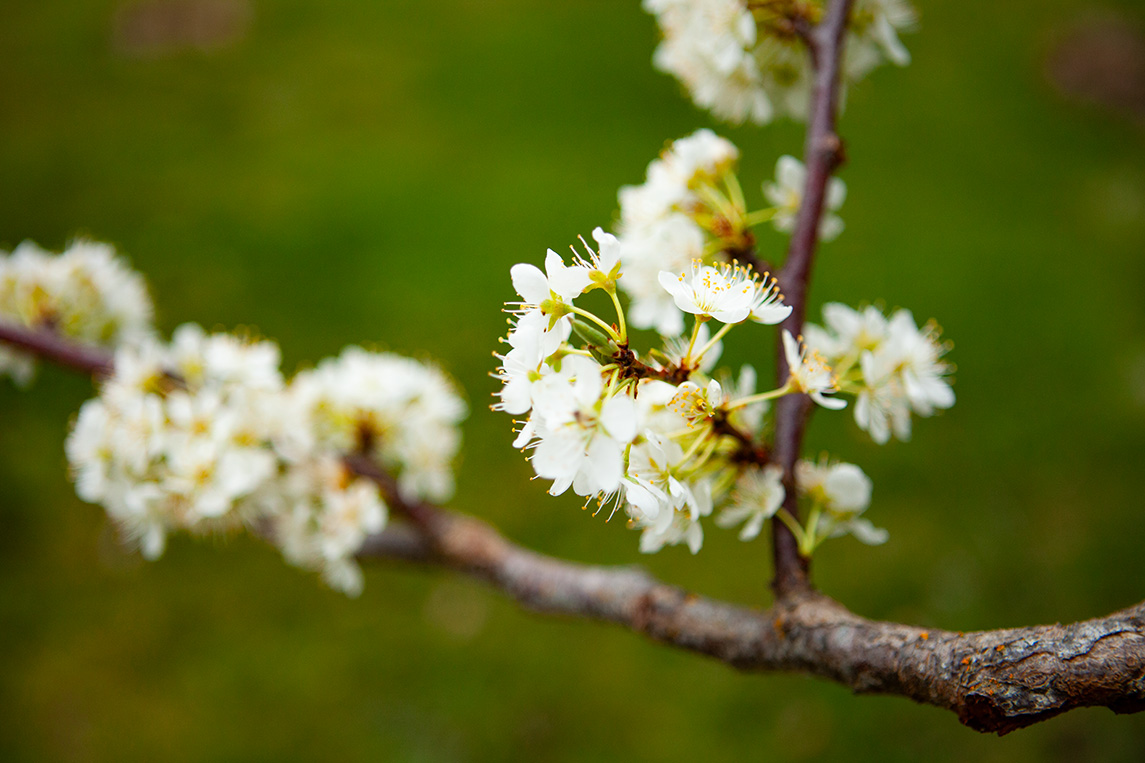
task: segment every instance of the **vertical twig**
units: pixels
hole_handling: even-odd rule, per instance
[[[815,74],[805,145],[806,180],[800,207],[785,263],[778,276],[786,303],[792,307],[791,315],[779,326],[797,336],[801,333],[806,310],[806,295],[818,239],[818,232],[827,185],[832,173],[842,161],[842,142],[836,132],[841,66],[846,28],[853,0],[831,0],[821,23],[809,33],[808,44]],[[801,452],[804,429],[811,404],[805,395],[792,395],[779,399],[776,412],[775,459],[784,471],[785,509],[798,518],[794,466]],[[781,522],[772,522],[775,575],[772,585],[776,596],[780,598],[809,588],[808,560],[800,555],[794,535]],[[789,371],[780,342],[778,356],[779,384],[787,380]]]

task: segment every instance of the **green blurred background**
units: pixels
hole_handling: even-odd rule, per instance
[[[669,581],[710,595],[764,607],[768,602],[768,546],[713,529],[698,557],[678,548],[641,559],[635,534],[582,513],[575,498],[548,499],[511,442],[508,418],[486,410],[511,263],[534,261],[614,218],[617,187],[638,181],[664,141],[713,123],[650,66],[655,27],[634,1],[439,0],[176,0],[153,2],[4,0],[0,12],[0,247],[29,238],[55,249],[79,232],[116,243],[151,280],[163,330],[191,320],[212,328],[251,327],[281,342],[288,371],[359,342],[438,359],[463,385],[472,404],[456,507],[493,521],[510,537],[555,555],[601,563],[642,563]],[[877,485],[870,518],[891,531],[891,542],[873,550],[846,538],[823,546],[814,569],[820,587],[865,615],[964,630],[1100,616],[1145,597],[1141,471],[1145,442],[1145,140],[1141,99],[1108,96],[1100,84],[1124,80],[1086,69],[1110,58],[1143,76],[1133,43],[1144,14],[1135,1],[1092,6],[1078,0],[922,0],[922,30],[904,38],[916,61],[906,70],[883,68],[851,92],[841,127],[848,141],[846,233],[822,252],[813,302],[879,300],[939,319],[955,345],[958,405],[944,416],[918,422],[913,443],[875,447],[845,416],[816,416],[808,446],[861,464]],[[29,393],[0,385],[0,760],[122,761],[379,759],[400,761],[751,760],[1140,760],[1145,719],[1083,710],[999,740],[964,730],[950,714],[895,698],[852,697],[843,688],[800,676],[746,675],[607,626],[531,616],[478,586],[449,575],[384,564],[368,569],[363,597],[348,601],[251,539],[175,540],[162,560],[148,564],[120,550],[100,508],[82,504],[70,490],[61,446],[70,417],[90,392],[88,381],[47,368]],[[801,129],[787,122],[764,129],[717,128],[742,147],[744,184],[754,202],[779,153],[800,153]],[[726,356],[768,368],[773,339],[761,327],[739,331]],[[783,239],[766,234],[763,253],[777,258]]]

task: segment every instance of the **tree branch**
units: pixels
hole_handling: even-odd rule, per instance
[[[821,23],[810,33],[808,45],[815,73],[804,155],[806,178],[800,207],[784,265],[778,276],[785,303],[792,308],[791,315],[779,326],[797,336],[801,335],[806,309],[806,296],[817,243],[827,184],[832,173],[842,160],[842,142],[836,132],[841,64],[845,36],[852,0],[832,0]],[[784,470],[783,481],[786,492],[784,507],[792,516],[798,518],[797,494],[794,467],[801,453],[804,428],[812,404],[805,395],[788,395],[779,400],[776,407],[775,460]],[[772,587],[778,598],[809,589],[809,563],[799,552],[796,538],[783,523],[772,521],[775,574]],[[777,374],[780,386],[787,381],[789,370],[782,346],[779,342]]]
[[[604,567],[567,562],[514,545],[481,520],[426,504],[401,501],[393,478],[365,456],[350,454],[345,459],[348,468],[378,483],[395,512],[408,519],[366,539],[357,556],[366,559],[394,559],[448,568],[486,582],[530,610],[615,623],[662,643],[706,655],[745,671],[782,671],[812,674],[835,681],[859,693],[894,694],[955,712],[963,723],[979,731],[1006,733],[1081,706],[1105,706],[1120,714],[1145,710],[1145,602],[1105,617],[1065,626],[1057,625],[967,633],[931,630],[862,618],[831,599],[808,588],[788,591],[771,610],[761,611],[698,596],[658,581],[637,567]],[[0,341],[86,373],[110,373],[113,359],[108,351],[76,344],[49,332],[22,329],[0,321]]]
[[[540,554],[513,544],[481,520],[434,507],[416,505],[417,526],[425,533],[422,545],[415,540],[409,527],[394,526],[369,540],[358,556],[366,558],[393,558],[449,568],[485,582],[531,611],[612,622],[665,644],[710,656],[743,671],[780,671],[813,674],[839,683],[858,693],[893,694],[955,712],[963,723],[977,731],[1004,734],[1078,707],[1105,706],[1120,714],[1145,710],[1145,602],[1105,617],[1064,626],[1056,625],[966,633],[924,629],[862,618],[826,596],[809,590],[791,593],[772,609],[760,611],[698,596],[659,581],[636,567],[608,567],[578,564]],[[399,503],[396,509],[405,514],[413,507]]]
[[[98,347],[83,345],[70,340],[49,329],[27,327],[12,323],[0,321],[0,341],[46,360],[54,362],[67,368],[100,377],[110,375],[113,365],[113,353]]]

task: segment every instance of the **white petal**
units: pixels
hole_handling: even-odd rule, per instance
[[[530,264],[522,263],[513,266],[510,271],[511,278],[514,288],[527,304],[539,304],[549,298],[550,292],[547,278],[540,269]]]

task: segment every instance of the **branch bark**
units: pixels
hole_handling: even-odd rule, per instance
[[[113,367],[113,357],[110,352],[98,347],[82,345],[69,340],[48,329],[29,328],[15,323],[0,322],[0,342],[25,351],[42,359],[51,361],[67,368],[100,377],[109,375]]]
[[[698,596],[659,581],[638,568],[583,565],[540,554],[511,543],[486,523],[468,516],[420,504],[415,511],[423,543],[419,544],[409,526],[396,526],[370,539],[359,555],[365,558],[392,558],[448,568],[485,582],[532,611],[615,623],[664,644],[706,655],[745,671],[780,671],[812,674],[840,683],[858,693],[893,694],[955,712],[964,724],[978,731],[1004,734],[1081,706],[1105,706],[1120,714],[1145,710],[1145,602],[1102,618],[1077,623],[966,633],[927,629],[861,618],[830,598],[810,590],[792,593],[769,610],[761,611]]]
[[[810,588],[790,589],[771,610],[761,611],[695,595],[659,581],[638,568],[584,565],[555,558],[513,544],[481,520],[427,504],[402,502],[392,477],[364,456],[352,454],[345,457],[347,467],[379,484],[394,511],[408,519],[368,538],[358,553],[362,559],[392,559],[451,569],[483,581],[532,611],[615,623],[664,644],[707,655],[745,671],[784,671],[818,675],[862,693],[894,694],[955,712],[963,723],[976,730],[1003,734],[1081,706],[1105,706],[1120,714],[1145,710],[1145,602],[1105,617],[1077,623],[968,633],[932,630],[866,619]],[[48,331],[26,329],[0,321],[0,341],[88,374],[110,374],[114,357],[106,350],[74,344]]]
[[[821,23],[806,35],[815,75],[804,153],[806,175],[801,204],[784,265],[778,276],[785,303],[793,310],[780,327],[796,336],[801,335],[806,309],[806,296],[816,249],[827,184],[843,157],[842,142],[836,131],[842,61],[846,28],[853,0],[832,0]],[[786,492],[784,507],[793,517],[799,517],[794,469],[802,449],[803,434],[812,403],[805,395],[788,395],[779,400],[776,407],[775,460],[784,470],[783,482]],[[783,523],[772,522],[775,575],[772,586],[777,598],[809,590],[809,560],[800,555],[795,537]],[[782,345],[778,343],[777,375],[780,386],[787,381],[789,371]]]

